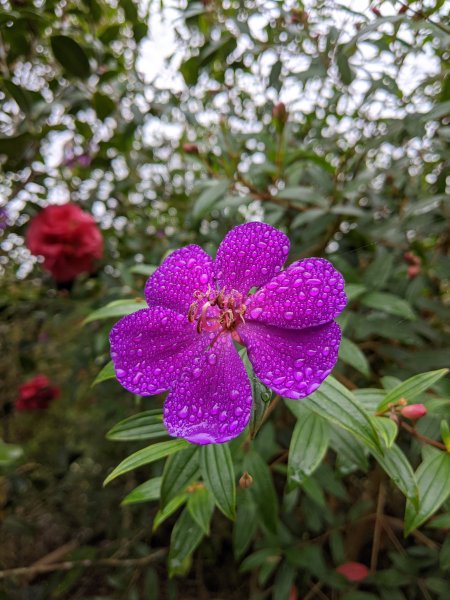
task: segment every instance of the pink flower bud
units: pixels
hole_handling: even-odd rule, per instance
[[[422,404],[412,404],[402,408],[400,412],[402,416],[413,420],[417,420],[421,418],[427,414],[427,408]]]
[[[364,580],[368,576],[369,572],[368,568],[364,564],[356,562],[348,562],[343,564],[336,568],[336,572],[340,573],[342,575],[350,582],[359,582]]]

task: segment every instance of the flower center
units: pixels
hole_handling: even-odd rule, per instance
[[[207,332],[218,332],[212,343],[216,340],[218,336],[224,333],[230,333],[235,340],[242,343],[241,339],[236,329],[240,323],[245,323],[244,317],[246,310],[243,294],[233,289],[227,294],[223,288],[220,292],[212,290],[210,285],[205,293],[198,290],[194,292],[194,301],[190,306],[188,313],[188,320],[192,323],[196,322],[196,325],[198,333]]]

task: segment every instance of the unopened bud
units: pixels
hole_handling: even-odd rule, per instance
[[[199,154],[199,149],[197,145],[193,143],[185,143],[182,145],[182,149],[185,153],[190,154]]]
[[[367,578],[369,571],[366,565],[356,562],[348,562],[343,564],[336,568],[336,572],[340,573],[342,575],[350,582],[360,582]]]
[[[427,414],[427,408],[422,404],[412,404],[402,408],[400,412],[402,416],[412,420],[417,420],[421,418]]]
[[[242,489],[246,489],[250,487],[253,483],[253,479],[251,475],[246,471],[245,471],[241,477],[239,481],[239,485]]]
[[[406,12],[408,10],[408,6],[407,5],[403,5],[399,8],[398,13],[398,14],[402,14]]]
[[[381,13],[379,9],[375,7],[370,7],[371,12],[378,17],[380,17],[382,16]]]
[[[284,125],[286,122],[288,118],[288,112],[284,103],[280,102],[275,105],[274,106],[272,110],[272,115],[273,119]]]
[[[409,266],[407,270],[407,275],[409,279],[412,279],[419,275],[421,271],[421,267],[418,265],[411,265],[413,266]]]

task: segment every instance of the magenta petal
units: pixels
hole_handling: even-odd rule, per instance
[[[210,256],[197,245],[189,245],[170,254],[148,280],[145,289],[146,300],[149,306],[164,306],[186,315],[190,306],[194,300],[194,292],[198,290],[205,292],[212,281],[213,262]]]
[[[344,290],[344,280],[342,276],[329,261],[319,258],[311,258],[295,262],[252,296],[247,303],[246,319],[285,328],[294,329],[316,326],[326,323],[334,319],[345,307],[347,300]]]
[[[222,443],[238,436],[247,424],[250,416],[252,400],[251,385],[244,365],[229,335],[223,335],[218,338],[211,349],[195,358],[189,366],[185,368],[174,388],[168,396],[164,406],[164,422],[170,435],[183,438],[197,444]]]
[[[169,309],[157,307],[142,309],[121,319],[110,332],[111,355],[118,380],[127,390],[140,395],[151,395],[169,389],[177,378],[184,366],[192,361],[193,357],[204,351],[209,342],[207,336],[198,335],[193,325],[188,322],[187,318]]]
[[[289,240],[284,233],[266,224],[257,222],[252,222],[243,225],[237,226],[226,235],[218,250],[215,263],[215,273],[219,290],[224,287],[229,291],[233,289],[245,295],[253,286],[259,287],[270,281],[281,270],[289,251]]]
[[[295,399],[303,398],[316,390],[325,378],[329,375],[337,360],[341,334],[339,326],[334,322],[311,328],[299,330],[288,330],[253,322],[239,326],[239,333],[247,349],[250,361],[258,378],[271,389],[283,396]]]

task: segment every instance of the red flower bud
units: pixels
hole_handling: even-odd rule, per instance
[[[280,102],[275,105],[274,106],[272,110],[272,118],[280,123],[285,124],[288,118],[288,112],[284,103]]]
[[[340,573],[342,575],[350,582],[360,582],[364,580],[368,576],[369,572],[368,568],[364,564],[356,562],[348,562],[343,564],[336,568],[336,572]]]
[[[379,9],[375,7],[370,7],[371,12],[378,17],[380,17],[382,16],[381,13]]]
[[[74,280],[76,276],[83,272],[90,272],[93,268],[95,260],[101,258],[103,250],[103,241],[101,233],[92,215],[82,210],[78,205],[71,203],[61,205],[54,205],[46,207],[36,216],[32,219],[26,234],[26,244],[32,254],[36,256],[40,255],[44,257],[44,268],[51,273],[55,280],[60,283],[66,283]]]
[[[403,407],[400,412],[402,416],[412,420],[417,420],[421,418],[427,414],[427,408],[422,404],[413,404]]]
[[[418,275],[420,274],[421,270],[420,266],[416,265],[411,265],[413,266],[409,266],[407,270],[407,275],[409,279],[413,279],[414,278]]]
[[[52,400],[59,396],[60,390],[58,387],[51,385],[50,381],[45,375],[39,374],[19,387],[19,394],[15,402],[15,407],[17,411],[29,411],[47,409]]]
[[[182,145],[182,149],[185,153],[190,154],[199,154],[199,149],[197,145],[193,143],[185,143]]]

